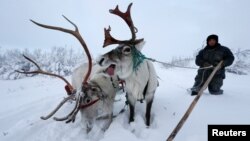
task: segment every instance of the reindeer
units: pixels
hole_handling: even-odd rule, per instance
[[[130,12],[132,4],[132,2],[128,7],[126,12],[124,13],[120,11],[118,5],[117,5],[115,9],[110,9],[110,13],[118,16],[122,18],[126,23],[129,26],[132,36],[131,40],[118,40],[112,37],[110,33],[111,29],[110,25],[108,29],[104,28],[105,38],[103,47],[113,44],[119,44],[116,48],[105,54],[100,57],[98,62],[101,66],[109,68],[111,67],[115,69],[115,74],[125,81],[125,91],[127,92],[127,96],[130,110],[129,123],[134,121],[134,110],[137,99],[141,101],[144,99],[146,100],[146,115],[145,113],[146,121],[146,125],[149,126],[150,124],[150,117],[151,109],[155,92],[158,85],[157,75],[153,65],[149,60],[145,60],[145,56],[140,52],[144,44],[144,39],[136,39],[136,35],[137,29],[134,25],[131,16]]]
[[[93,123],[97,121],[102,121],[102,123],[100,122],[97,124],[101,124],[101,130],[105,131],[108,128],[112,121],[113,113],[113,105],[116,93],[116,92],[120,90],[119,84],[119,80],[117,76],[113,76],[107,75],[108,71],[108,69],[101,67],[97,64],[93,64],[92,69],[92,71],[89,78],[89,83],[93,85],[92,86],[91,91],[88,91],[84,94],[88,96],[85,99],[86,103],[92,99],[97,95],[97,97],[101,97],[101,100],[100,100],[94,105],[81,111],[81,115],[83,120],[86,120],[82,122],[85,123],[87,128],[87,132],[89,132],[93,126]],[[73,86],[77,91],[78,92],[82,93],[82,87],[81,82],[83,81],[81,76],[84,76],[87,72],[88,65],[89,64],[85,63],[74,69],[74,70],[72,74],[72,84]]]
[[[88,62],[79,67],[74,70],[72,77],[72,85],[63,77],[59,75],[42,70],[36,62],[30,58],[24,55],[24,58],[34,64],[37,68],[37,70],[31,71],[26,71],[16,70],[16,72],[26,74],[42,74],[56,77],[64,81],[66,84],[65,88],[68,94],[68,96],[62,100],[58,106],[50,113],[46,116],[42,116],[41,119],[46,120],[52,117],[66,102],[70,100],[75,102],[75,105],[73,109],[69,114],[64,117],[59,118],[57,117],[52,118],[57,121],[67,121],[65,123],[74,122],[77,114],[80,111],[82,119],[86,125],[86,131],[88,132],[92,129],[94,121],[100,120],[104,121],[100,128],[104,131],[108,128],[112,121],[112,116],[114,99],[116,92],[114,85],[119,85],[115,81],[111,81],[110,76],[105,73],[103,73],[109,69],[104,69],[96,64],[92,64],[92,59],[87,46],[85,42],[79,32],[78,27],[74,23],[64,16],[63,17],[76,28],[73,30],[67,29],[60,27],[52,26],[41,24],[32,20],[30,21],[37,25],[44,28],[60,31],[73,35],[80,42],[86,53],[88,58]],[[114,77],[113,80],[117,80]]]

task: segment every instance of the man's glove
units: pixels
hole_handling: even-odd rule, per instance
[[[215,67],[221,62],[219,61],[215,61],[213,64],[214,68]],[[224,67],[224,61],[221,65],[221,67]]]
[[[207,67],[211,66],[211,64],[207,62],[205,62],[204,64],[203,62],[203,67]]]

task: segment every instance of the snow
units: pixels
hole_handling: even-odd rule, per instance
[[[157,90],[152,109],[152,121],[151,125],[148,129],[144,124],[145,103],[141,104],[139,102],[136,104],[135,117],[135,122],[128,124],[128,118],[129,110],[127,109],[124,113],[117,116],[113,121],[110,127],[104,134],[94,129],[87,135],[82,127],[79,113],[75,123],[66,124],[63,122],[57,122],[51,119],[45,121],[40,119],[40,116],[45,115],[51,111],[66,95],[64,88],[64,83],[59,80],[52,78],[39,76],[35,77],[16,80],[0,80],[0,140],[3,141],[43,141],[47,140],[54,141],[58,140],[63,141],[88,141],[92,140],[107,141],[113,141],[118,140],[125,141],[164,141],[175,127],[188,108],[194,97],[189,95],[186,90],[193,85],[196,70],[183,69],[179,68],[165,69],[159,65],[155,64],[158,73],[160,85]],[[250,124],[249,101],[250,97],[249,93],[250,89],[249,85],[250,79],[250,75],[236,75],[227,73],[227,77],[224,82],[224,94],[218,96],[210,95],[207,90],[202,96],[184,125],[177,135],[174,141],[203,141],[207,140],[207,128],[208,124]],[[124,105],[124,94],[118,94],[116,98],[121,101],[115,102],[114,114],[117,114]],[[55,115],[59,117],[65,115],[72,107],[72,103],[68,103]]]

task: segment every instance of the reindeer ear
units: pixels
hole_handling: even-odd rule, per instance
[[[141,42],[135,45],[136,49],[140,51],[141,51],[146,42],[145,41],[141,41]]]

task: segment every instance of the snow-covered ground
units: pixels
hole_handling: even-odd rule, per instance
[[[186,89],[192,87],[196,71],[194,70],[182,69],[178,68],[170,69],[165,69],[160,66],[156,65],[157,72],[160,78],[160,85],[156,93],[153,105],[152,114],[152,125],[148,128],[145,127],[144,121],[145,105],[138,102],[136,106],[136,111],[135,122],[129,125],[128,122],[128,110],[124,113],[115,118],[110,127],[103,136],[97,137],[97,133],[93,132],[89,135],[85,134],[81,126],[79,114],[75,123],[66,124],[63,122],[57,122],[51,119],[44,121],[40,119],[40,116],[45,115],[53,109],[66,94],[64,91],[64,83],[59,80],[46,77],[36,77],[17,80],[0,81],[0,141],[7,141],[71,141],[69,140],[80,141],[94,140],[98,137],[100,141],[114,141],[118,140],[123,141],[162,141],[166,140],[168,136],[179,121],[194,98],[187,93]],[[174,141],[207,141],[207,124],[250,124],[249,102],[250,98],[249,92],[250,76],[242,76],[231,74],[227,74],[227,78],[224,82],[224,94],[219,96],[210,95],[207,91],[203,94],[190,116],[176,137]],[[119,95],[115,98],[123,100],[116,102],[114,112],[117,113],[124,105],[124,95]],[[69,103],[56,114],[58,116],[66,114],[71,104]]]

